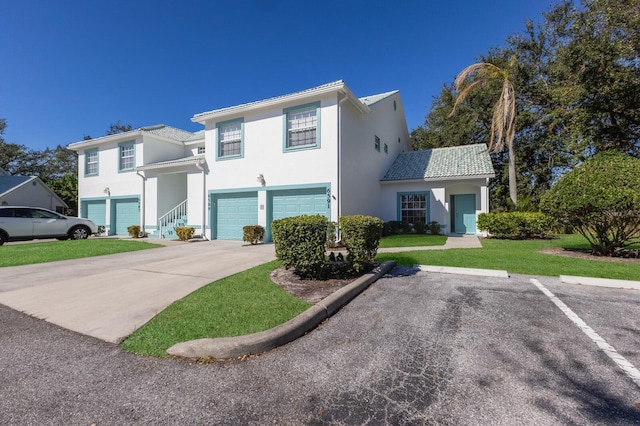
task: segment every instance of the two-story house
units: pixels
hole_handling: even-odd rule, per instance
[[[141,225],[151,237],[169,237],[176,225],[189,225],[208,238],[242,240],[242,226],[257,224],[265,226],[268,240],[271,221],[298,214],[323,214],[333,221],[344,215],[361,214],[377,216],[384,220],[437,221],[454,232],[474,233],[476,213],[488,210],[487,179],[494,176],[485,146],[478,145],[448,149],[411,152],[405,116],[399,91],[357,98],[342,80],[324,85],[287,95],[197,114],[191,120],[204,125],[204,130],[193,133],[162,125],[141,128],[133,131],[75,143],[68,146],[79,153],[79,214],[107,227],[109,235],[126,235],[128,225]],[[452,226],[457,217],[452,208],[459,210],[458,226]]]

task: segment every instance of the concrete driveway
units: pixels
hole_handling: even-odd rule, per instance
[[[174,301],[211,282],[266,262],[275,259],[274,245],[247,246],[238,241],[207,241],[193,243],[175,242],[161,248],[104,256],[41,264],[0,268],[0,303],[12,308],[71,330],[110,342],[118,343]]]

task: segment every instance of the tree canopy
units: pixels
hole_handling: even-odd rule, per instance
[[[586,159],[602,151],[613,150],[640,158],[640,17],[640,0],[594,0],[572,1],[567,0],[551,7],[544,15],[542,23],[527,22],[521,32],[508,38],[504,45],[490,50],[476,61],[504,68],[513,56],[517,64],[509,76],[516,90],[517,120],[515,130],[515,167],[517,175],[519,200],[517,208],[534,209],[543,194],[564,174]],[[483,142],[489,146],[491,141],[491,115],[496,87],[489,85],[475,88],[459,106],[452,117],[447,117],[455,104],[456,94],[453,85],[444,85],[439,96],[434,99],[423,125],[413,130],[411,135],[414,149],[461,145]],[[493,210],[513,208],[508,201],[507,183],[509,154],[500,152],[491,154],[497,176],[491,184],[491,206]]]

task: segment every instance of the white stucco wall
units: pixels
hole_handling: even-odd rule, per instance
[[[398,203],[398,193],[411,192],[423,192],[428,191],[430,195],[428,220],[436,221],[442,225],[445,232],[451,232],[450,201],[451,195],[464,194],[474,194],[476,198],[476,216],[483,212],[488,212],[488,202],[487,179],[471,179],[444,181],[418,182],[408,182],[386,183],[382,184],[381,198],[381,219],[385,221],[399,220]]]
[[[342,204],[341,215],[363,214],[375,216],[381,216],[383,208],[380,197],[380,181],[399,153],[410,150],[409,139],[405,119],[399,94],[395,94],[370,106],[371,110],[369,114],[360,114],[347,103],[343,103],[342,136],[342,175],[341,179],[342,195]],[[380,151],[375,150],[375,136],[380,137]],[[388,152],[384,152],[384,144],[387,144]],[[397,106],[394,111],[394,100]]]

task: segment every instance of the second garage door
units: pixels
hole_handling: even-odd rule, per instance
[[[213,238],[223,240],[242,240],[243,236],[243,227],[247,225],[254,225],[258,224],[258,201],[257,192],[220,194],[213,195],[213,220],[215,232]]]
[[[128,235],[127,227],[134,225],[140,225],[140,211],[139,200],[136,198],[128,198],[124,199],[113,199],[111,202],[111,230],[113,235],[115,229],[115,235]]]
[[[300,215],[314,215],[319,214],[330,218],[330,202],[328,198],[326,186],[325,187],[311,188],[274,191],[269,193],[269,204],[271,207],[270,221]],[[271,240],[270,226],[270,222],[267,231],[267,239]]]

